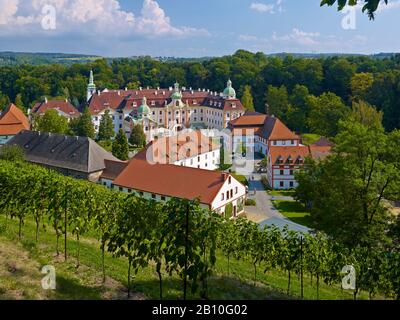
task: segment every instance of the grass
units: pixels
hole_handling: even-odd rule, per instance
[[[295,201],[273,200],[273,204],[276,209],[283,215],[290,220],[301,225],[312,228],[312,223],[310,215],[306,210],[306,208],[300,203]]]
[[[307,145],[311,145],[317,142],[321,137],[320,135],[314,134],[303,134],[302,136],[302,140],[303,144]]]
[[[293,197],[295,194],[295,190],[269,190],[268,193],[272,196],[278,196]]]
[[[102,284],[101,260],[101,253],[98,242],[95,237],[85,236],[81,238],[81,267],[76,268],[76,254],[77,246],[74,238],[68,238],[68,261],[64,262],[63,251],[58,258],[55,254],[55,234],[49,227],[46,231],[41,230],[38,244],[35,240],[35,226],[33,221],[28,220],[23,228],[23,237],[21,241],[17,238],[18,222],[7,220],[0,215],[0,299],[60,299],[64,300],[107,299],[126,299],[127,271],[127,262],[125,258],[115,258],[107,253],[105,259],[107,278],[106,284]],[[300,292],[300,281],[294,277],[290,296],[286,296],[287,280],[286,272],[274,270],[264,275],[262,266],[259,270],[255,287],[252,264],[246,261],[238,261],[231,259],[228,274],[228,262],[226,257],[218,253],[214,276],[209,281],[209,298],[213,300],[248,299],[297,299]],[[153,266],[141,269],[132,282],[132,299],[159,299],[159,288],[158,279]],[[180,299],[182,295],[182,281],[176,276],[169,277],[164,273],[164,298],[171,300]],[[57,288],[54,292],[41,289],[41,280],[44,276],[40,271],[44,265],[51,265],[56,268],[57,278]],[[320,299],[352,299],[352,291],[343,291],[337,286],[328,286],[321,284]],[[304,290],[306,299],[316,299],[316,293],[315,282],[305,274],[305,286]],[[190,299],[198,299],[198,296],[189,296]],[[59,249],[63,248],[63,241],[61,240]],[[366,298],[367,294],[362,294],[360,298]]]

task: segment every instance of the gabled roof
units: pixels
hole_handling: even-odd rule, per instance
[[[299,140],[300,138],[299,136],[294,133],[284,124],[278,118],[272,117],[267,117],[265,122],[262,128],[260,129],[258,134],[264,138],[268,140]]]
[[[295,164],[299,160],[305,161],[303,160],[310,155],[310,151],[308,146],[293,146],[289,147],[277,146],[272,146],[269,148],[270,160],[272,165],[279,164],[283,165],[286,164]]]
[[[105,109],[109,108],[117,110],[125,98],[128,92],[122,91],[109,91],[107,92],[103,92],[99,94],[95,93],[89,101],[89,110],[92,115],[96,115]]]
[[[51,110],[52,109],[60,111],[65,114],[71,117],[78,117],[80,113],[79,112],[70,102],[63,100],[52,100],[48,101],[42,102],[35,104],[35,105],[32,110],[33,113],[44,114],[47,110]]]
[[[137,155],[114,181],[114,185],[130,189],[171,197],[193,200],[198,198],[202,204],[211,205],[225,182],[229,177],[229,175],[214,171],[204,170],[172,165],[165,165],[159,164],[151,165],[146,159],[146,151],[142,151]]]
[[[25,158],[31,162],[44,165],[87,173],[91,173],[100,171],[106,168],[105,160],[119,161],[118,159],[98,145],[95,141],[86,137],[75,137],[57,134],[43,133],[31,131],[22,131],[7,143],[9,145],[19,145],[25,152]]]
[[[181,133],[173,137],[163,137],[149,143],[146,149],[151,157],[152,162],[163,164],[173,164],[177,161],[180,161],[195,157],[199,155],[221,149],[220,146],[212,142],[212,140],[204,135],[198,130],[190,132]]]
[[[13,104],[10,104],[3,112],[0,117],[0,135],[14,135],[18,134],[22,130],[29,130],[30,127],[28,118],[25,115],[20,109]]]
[[[314,143],[314,146],[327,147],[333,147],[334,145],[334,143],[329,140],[329,139],[325,137],[321,137],[318,141]]]
[[[246,127],[252,127],[254,128],[263,126],[268,116],[267,115],[255,112],[246,112],[245,114],[238,118],[230,122],[230,126],[233,128]]]

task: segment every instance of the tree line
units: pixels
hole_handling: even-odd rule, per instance
[[[162,62],[146,57],[135,59],[115,59],[110,62],[105,59],[100,59],[88,64],[75,64],[71,66],[56,65],[34,66],[28,65],[0,67],[0,106],[4,108],[10,100],[25,110],[44,97],[69,99],[74,105],[82,110],[86,103],[86,88],[90,70],[94,69],[95,81],[98,88],[120,89],[121,88],[136,89],[140,87],[169,87],[176,81],[189,88],[208,88],[214,91],[221,91],[225,88],[227,79],[231,78],[240,98],[247,108],[280,116],[293,130],[334,135],[338,119],[343,119],[354,101],[365,101],[384,113],[383,124],[388,131],[400,126],[399,102],[400,98],[399,84],[400,80],[400,54],[390,58],[380,59],[364,56],[347,56],[312,58],[299,58],[288,55],[277,57],[269,57],[262,53],[252,53],[239,49],[235,54],[202,61]],[[325,132],[321,129],[326,126],[331,129]]]
[[[23,227],[28,218],[36,223],[36,241],[40,241],[40,233],[45,231],[44,226],[54,229],[55,239],[55,251],[67,261],[73,254],[78,268],[80,264],[80,240],[86,233],[97,234],[102,255],[103,282],[106,278],[105,251],[116,257],[125,257],[128,267],[128,296],[132,277],[143,268],[151,266],[158,277],[161,300],[163,296],[163,282],[165,275],[178,275],[182,282],[182,297],[187,298],[189,292],[207,298],[210,277],[215,273],[216,259],[222,255],[228,259],[227,272],[230,276],[230,266],[235,260],[248,261],[253,268],[255,284],[259,274],[277,270],[285,271],[287,275],[287,295],[291,293],[291,285],[294,277],[301,279],[306,272],[316,279],[318,297],[320,283],[339,284],[344,275],[340,273],[344,265],[352,265],[356,271],[357,279],[354,295],[355,299],[361,291],[368,292],[371,298],[377,293],[400,299],[400,253],[388,249],[372,250],[365,246],[348,247],[321,233],[306,235],[273,227],[261,228],[256,224],[244,219],[232,220],[226,219],[209,210],[201,208],[198,202],[174,199],[166,203],[160,203],[135,196],[106,189],[101,186],[63,176],[48,169],[18,161],[0,160],[0,213],[7,219],[17,220],[19,238],[23,238]],[[73,234],[78,245],[75,252],[69,252],[66,239]],[[300,294],[303,298],[303,280]]]

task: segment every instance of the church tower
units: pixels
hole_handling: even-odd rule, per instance
[[[90,75],[89,82],[87,88],[87,101],[91,100],[90,99],[96,91],[96,86],[94,82],[93,70],[90,71]]]

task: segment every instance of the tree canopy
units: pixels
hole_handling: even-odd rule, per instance
[[[388,4],[388,0],[322,0],[321,2],[321,6],[326,5],[332,6],[336,3],[337,3],[338,9],[339,11],[343,9],[346,5],[353,6],[357,5],[359,3],[363,3],[363,12],[367,12],[370,19],[374,19],[375,15],[375,13],[378,9],[379,5],[385,4],[387,5]]]

